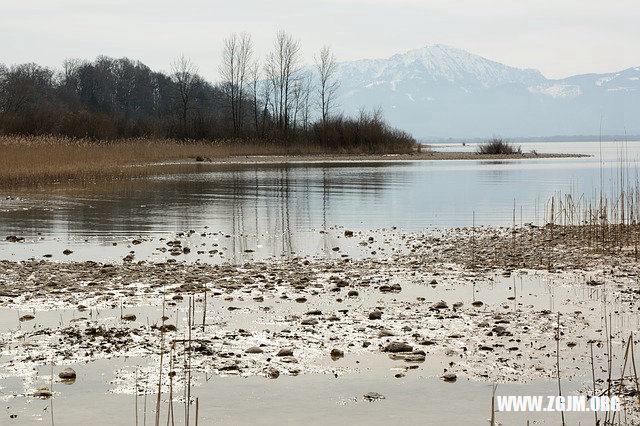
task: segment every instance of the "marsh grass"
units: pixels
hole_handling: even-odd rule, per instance
[[[373,153],[363,146],[356,146],[349,148],[335,148],[297,143],[289,144],[281,144],[257,140],[191,141],[179,141],[167,139],[128,139],[116,141],[98,141],[50,136],[0,136],[0,188],[42,185],[70,181],[89,181],[143,177],[158,172],[157,168],[147,166],[165,162],[205,159],[245,156],[310,155],[328,154],[405,153],[406,149],[398,146],[378,147]]]

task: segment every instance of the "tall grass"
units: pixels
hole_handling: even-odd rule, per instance
[[[165,139],[130,139],[111,141],[99,141],[51,136],[12,136],[0,135],[0,188],[5,187],[30,186],[76,180],[81,181],[120,178],[138,177],[151,173],[150,168],[129,166],[140,166],[171,161],[192,160],[198,157],[211,159],[238,156],[292,155],[383,153],[392,152],[413,152],[413,145],[399,145],[377,146],[358,144],[338,147],[315,144],[291,143],[285,145],[261,140],[185,141]]]

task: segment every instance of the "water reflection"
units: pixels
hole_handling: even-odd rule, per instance
[[[235,254],[257,249],[260,244],[270,246],[274,255],[295,253],[302,245],[313,252],[328,252],[337,243],[318,231],[335,225],[364,230],[396,226],[402,229],[419,230],[429,227],[469,226],[474,211],[477,225],[507,225],[511,224],[514,201],[525,222],[541,221],[546,200],[557,191],[591,194],[600,181],[600,161],[593,158],[497,161],[460,161],[252,164],[199,164],[175,166],[175,173],[129,182],[116,182],[69,187],[58,186],[21,195],[20,200],[0,200],[0,235],[20,234],[24,236],[51,235],[63,238],[99,237],[105,242],[116,237],[169,234],[193,229],[200,232],[206,227],[230,236],[230,252]],[[610,146],[605,152],[609,162],[605,168],[605,187],[615,178],[616,170],[610,159],[616,157],[616,147]],[[629,159],[634,160],[640,152],[640,144],[629,143]],[[569,144],[568,152],[581,151],[581,144]]]

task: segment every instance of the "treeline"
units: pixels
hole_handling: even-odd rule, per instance
[[[407,151],[413,149],[416,141],[406,133],[389,127],[383,120],[379,112],[361,113],[359,117],[346,118],[334,112],[339,84],[336,59],[329,48],[323,48],[316,57],[314,68],[302,64],[301,44],[283,31],[276,35],[272,53],[261,59],[255,55],[251,36],[247,34],[234,34],[224,40],[219,83],[213,84],[200,77],[197,66],[182,56],[172,62],[170,73],[157,72],[140,62],[125,58],[117,59],[101,56],[93,61],[73,59],[65,60],[61,69],[53,69],[32,63],[10,66],[0,65],[0,133],[9,134],[40,135],[48,134],[99,140],[145,137],[168,138],[186,140],[218,140],[225,139],[256,140],[262,143],[287,144],[319,144],[336,149],[357,147],[364,151]]]

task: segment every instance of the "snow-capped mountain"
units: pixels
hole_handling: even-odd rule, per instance
[[[455,48],[442,45],[434,45],[395,55],[387,59],[370,59],[339,63],[338,74],[341,84],[339,103],[343,111],[350,115],[356,113],[364,107],[369,109],[381,107],[389,123],[420,137],[479,137],[491,135],[528,136],[598,134],[601,116],[605,133],[640,132],[640,67],[609,74],[591,74],[574,76],[559,80],[546,79],[538,70],[514,68]]]

